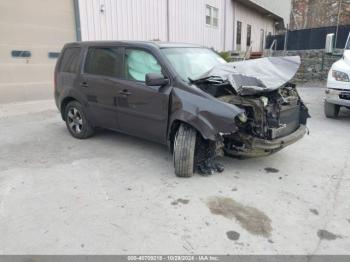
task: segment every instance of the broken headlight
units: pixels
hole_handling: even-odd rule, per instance
[[[332,74],[333,78],[337,81],[348,82],[350,81],[349,78],[349,77],[347,73],[335,70],[332,70]]]
[[[269,99],[267,97],[263,96],[261,96],[260,99],[263,104],[264,108],[265,107],[268,105]]]
[[[236,119],[237,119],[242,123],[246,123],[248,120],[247,116],[245,112],[241,112],[243,113],[239,113],[236,117]]]

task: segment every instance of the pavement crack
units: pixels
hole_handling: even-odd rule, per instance
[[[343,167],[338,174],[339,174],[339,177],[337,176],[338,179],[334,187],[330,190],[329,194],[333,193],[333,201],[331,207],[331,209],[325,213],[327,214],[324,215],[325,221],[325,222],[323,226],[320,230],[326,230],[337,205],[337,201],[339,190],[340,188],[345,175],[345,170],[347,170],[348,166],[348,162],[350,158],[347,158],[345,162]],[[316,254],[321,244],[324,239],[320,237],[314,249],[311,254],[311,256]]]

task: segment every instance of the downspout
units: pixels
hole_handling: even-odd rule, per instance
[[[76,39],[77,41],[81,41],[81,30],[80,17],[79,4],[79,0],[73,0],[74,8],[75,23],[76,35]]]
[[[233,13],[233,33],[232,46],[232,50],[236,50],[236,37],[237,31],[236,33],[237,28],[236,21],[236,1],[230,0],[234,2],[232,2],[233,10],[232,9]]]
[[[167,42],[170,42],[170,19],[169,0],[167,0],[166,5],[166,7],[167,11],[166,9],[167,23]]]
[[[224,42],[223,47],[224,50],[222,51],[226,51],[226,31],[227,27],[226,23],[227,17],[226,11],[227,13],[227,0],[224,0],[224,30],[223,28],[224,32],[223,37]]]
[[[336,50],[337,46],[337,39],[338,35],[340,18],[341,10],[342,0],[339,0],[338,12],[337,21],[336,31],[335,38],[335,45],[334,47]]]
[[[289,24],[287,24],[286,29],[284,43],[284,55],[285,55],[287,50],[288,44],[288,38],[289,28]]]

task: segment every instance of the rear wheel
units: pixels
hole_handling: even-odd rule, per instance
[[[328,118],[337,118],[339,113],[340,107],[339,105],[333,104],[326,101],[324,103],[324,108],[325,116]]]
[[[82,106],[79,102],[75,101],[71,101],[65,108],[65,119],[67,128],[72,136],[79,139],[85,139],[93,135],[94,133],[94,129],[87,119],[86,114]]]
[[[173,155],[174,161],[175,174],[180,177],[189,177],[193,176],[194,170],[194,161],[196,141],[197,133],[195,129],[190,126],[185,124],[181,124],[175,136]]]

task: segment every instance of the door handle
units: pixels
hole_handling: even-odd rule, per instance
[[[125,96],[128,96],[132,94],[131,92],[125,89],[121,91],[118,93]]]
[[[87,82],[83,82],[79,85],[81,85],[81,87],[86,88],[88,87],[88,83]]]

